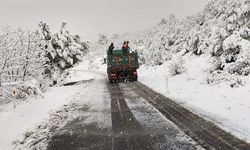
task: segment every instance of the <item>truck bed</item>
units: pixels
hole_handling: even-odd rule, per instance
[[[114,50],[113,53],[108,53],[107,56],[107,70],[109,81],[110,82],[114,82],[118,80],[128,79],[131,80],[137,80],[138,76],[137,75],[137,69],[139,68],[138,57],[137,53],[135,52],[127,53],[123,53],[122,50]]]

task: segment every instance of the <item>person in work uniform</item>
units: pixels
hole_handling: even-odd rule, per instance
[[[128,47],[129,41],[124,41],[122,48],[123,54],[128,54],[129,52],[129,45]]]
[[[126,49],[127,53],[131,52],[129,51],[130,49],[129,45],[128,47],[129,41],[127,41],[126,44]]]
[[[111,54],[113,54],[114,47],[114,43],[111,43],[111,44],[108,49],[108,52]]]
[[[125,40],[122,47],[122,51],[124,55],[126,52],[126,47],[125,49],[126,45],[126,41]]]

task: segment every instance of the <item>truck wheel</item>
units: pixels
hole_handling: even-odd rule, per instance
[[[130,77],[132,78],[129,78],[130,83],[131,82],[134,82],[135,81],[134,78]]]

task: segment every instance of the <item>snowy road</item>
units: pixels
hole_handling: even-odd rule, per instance
[[[83,115],[73,120],[64,127],[53,136],[48,146],[48,150],[53,150],[58,149],[62,150],[71,149],[128,149],[166,149],[170,148],[175,149],[202,149],[198,144],[189,137],[158,111],[142,98],[141,98],[135,93],[133,93],[132,89],[122,89],[127,84],[108,84],[105,79],[99,79],[92,82],[83,98],[89,100],[85,102],[81,110]]]
[[[108,84],[105,78],[99,78],[91,84],[83,96],[84,102],[81,111],[82,115],[68,123],[65,127],[54,133],[52,138],[49,143],[48,148],[50,150],[61,149],[59,150],[74,149],[113,149],[117,150],[124,149],[141,149],[145,150],[150,149],[233,149],[248,149],[250,145],[240,140],[218,128],[218,127],[194,114],[170,100],[155,92],[138,82],[122,83]]]

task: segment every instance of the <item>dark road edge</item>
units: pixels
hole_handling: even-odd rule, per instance
[[[193,113],[182,106],[178,104],[172,100],[154,91],[140,82],[133,82],[132,85],[134,85],[134,91],[144,98],[152,105],[157,109],[165,116],[174,123],[188,135],[192,138],[199,144],[206,149],[233,150],[250,150],[250,144],[246,142],[223,130],[211,122],[206,120],[203,118]]]
[[[63,86],[70,86],[83,83],[91,82],[95,79],[91,79],[89,80],[84,80],[72,82],[64,83]]]

